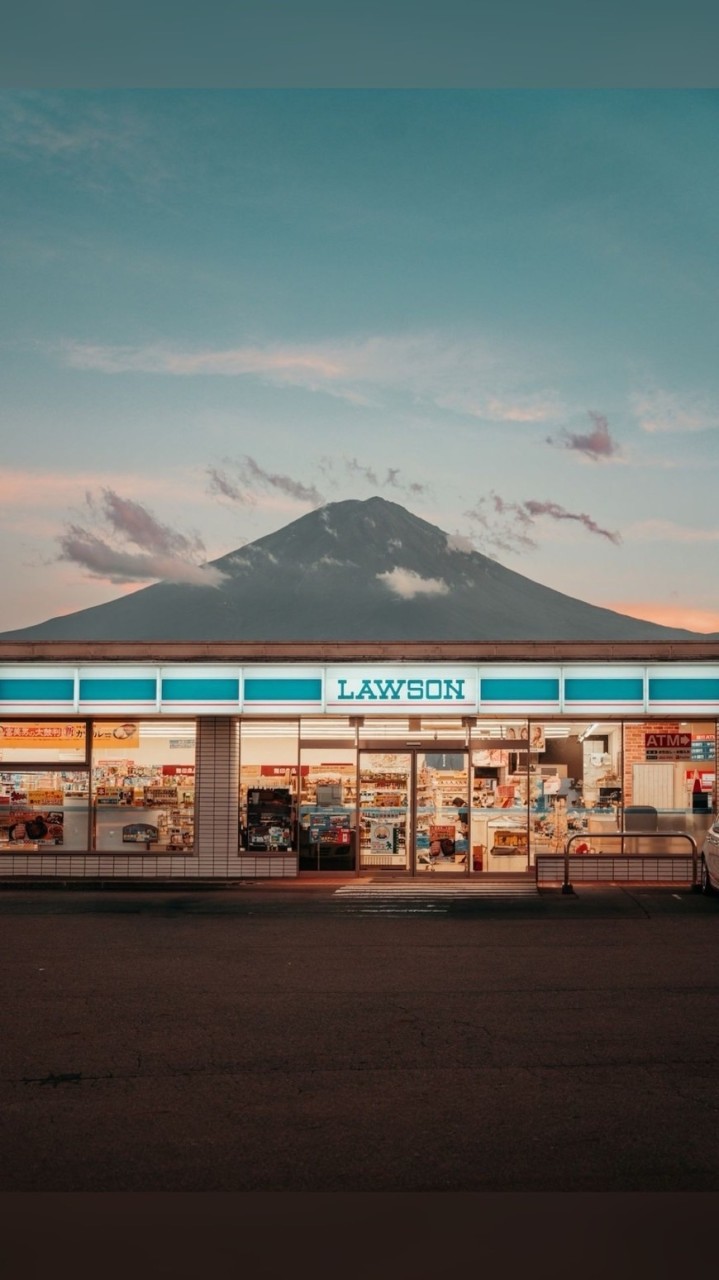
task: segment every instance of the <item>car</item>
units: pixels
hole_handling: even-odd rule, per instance
[[[703,893],[710,894],[719,890],[719,818],[717,818],[707,832],[702,846],[700,858],[700,884]]]

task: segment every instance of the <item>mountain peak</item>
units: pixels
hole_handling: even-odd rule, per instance
[[[226,576],[219,587],[161,582],[99,606],[2,635],[5,640],[329,642],[356,641],[378,642],[655,641],[699,638],[688,632],[661,627],[582,602],[530,580],[469,547],[453,545],[453,537],[395,502],[377,496],[332,502],[303,515],[286,526],[212,562]]]

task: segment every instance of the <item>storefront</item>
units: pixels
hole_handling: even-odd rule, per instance
[[[312,665],[288,660],[286,645],[282,663],[222,661],[221,646],[202,646],[202,655],[181,664],[162,662],[162,645],[144,662],[127,661],[119,644],[98,660],[69,662],[3,656],[0,668],[0,878],[227,879],[312,873],[470,877],[500,872],[527,872],[539,853],[561,853],[570,834],[578,850],[601,853],[620,830],[685,831],[701,841],[717,807],[716,755],[719,708],[719,647],[706,644],[693,662],[652,653],[652,661],[580,662],[576,646],[555,646],[563,661],[452,660],[451,655],[402,662],[396,654]]]

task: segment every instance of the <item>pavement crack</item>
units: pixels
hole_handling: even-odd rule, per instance
[[[50,1085],[54,1088],[64,1084],[71,1084],[92,1083],[113,1078],[113,1073],[107,1073],[100,1075],[89,1075],[82,1072],[50,1072],[46,1076],[36,1077],[22,1077],[20,1083],[28,1085]]]
[[[623,894],[631,900],[639,909],[643,914],[646,919],[651,919],[652,917],[650,912],[637,896],[624,887],[622,887]]]

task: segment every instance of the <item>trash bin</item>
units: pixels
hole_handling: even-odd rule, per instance
[[[658,810],[652,806],[627,806],[624,811],[624,830],[635,832],[656,832],[658,828]]]

